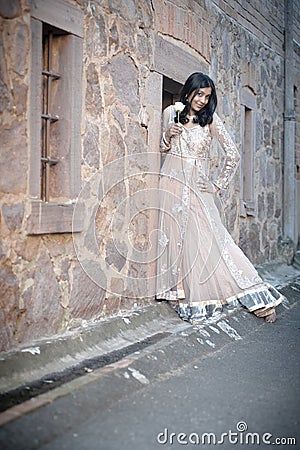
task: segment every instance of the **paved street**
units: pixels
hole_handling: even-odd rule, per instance
[[[266,446],[272,444],[277,448],[300,448],[299,423],[300,374],[299,367],[299,336],[300,302],[298,301],[288,309],[283,308],[275,325],[267,324],[242,311],[228,321],[224,320],[219,327],[215,325],[183,332],[176,338],[170,337],[110,368],[102,368],[88,383],[84,376],[76,385],[69,383],[62,397],[56,398],[53,392],[53,402],[3,426],[0,432],[0,443],[2,449],[85,450],[149,450],[163,448],[205,448],[218,447],[229,450],[233,448],[271,448]],[[244,328],[246,323],[253,329]],[[295,443],[287,438],[297,439]],[[211,349],[204,353],[203,348]]]

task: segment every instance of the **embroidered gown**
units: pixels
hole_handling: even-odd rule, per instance
[[[210,181],[210,147],[212,139],[217,139],[225,153],[225,162],[219,175],[212,183],[222,190],[227,188],[237,168],[240,157],[235,145],[216,112],[212,124],[202,127],[197,124],[191,128],[184,128],[181,135],[172,137],[170,150],[161,140],[161,151],[166,153],[160,176],[160,202],[157,270],[157,291],[156,298],[168,300],[177,311],[180,317],[193,323],[197,323],[221,313],[225,305],[232,307],[242,305],[250,311],[261,310],[258,315],[263,316],[285,298],[273,287],[263,282],[256,270],[242,251],[235,243],[223,224],[214,200],[215,193],[202,191],[198,187],[202,179]],[[172,104],[163,112],[163,131],[170,127],[176,116],[175,108]]]

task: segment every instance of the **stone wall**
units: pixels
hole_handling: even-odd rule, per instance
[[[148,116],[145,97],[150,92],[144,87],[150,78],[151,52],[150,29],[153,36],[153,13],[150,2],[141,7],[140,2],[110,2],[109,7],[100,1],[72,2],[83,10],[84,22],[82,140],[82,156],[81,167],[83,194],[94,195],[94,186],[86,182],[101,172],[103,167],[120,159],[122,163],[106,171],[104,176],[109,179],[117,175],[96,215],[97,246],[89,249],[90,242],[84,244],[85,254],[76,254],[71,234],[27,235],[30,138],[28,127],[29,112],[30,34],[30,2],[16,0],[7,5],[1,1],[1,71],[3,78],[1,89],[2,102],[1,151],[1,273],[0,277],[1,305],[1,349],[6,350],[25,343],[57,334],[89,321],[149,304],[145,285],[143,298],[131,290],[140,275],[146,284],[148,276],[154,273],[153,263],[141,265],[133,253],[137,249],[147,248],[148,242],[148,227],[156,222],[145,213],[143,218],[137,215],[130,225],[133,242],[128,247],[122,238],[128,223],[117,225],[114,234],[105,234],[105,228],[119,202],[124,202],[124,210],[120,214],[121,219],[135,212],[136,206],[129,203],[136,190],[157,185],[157,177],[143,176],[151,162],[153,171],[159,172],[158,136],[148,136]],[[143,156],[156,138],[156,156],[147,162]],[[148,107],[154,121],[156,108],[158,113],[156,121],[160,120],[160,104],[157,109],[153,103]],[[87,218],[96,204],[90,205],[85,201]],[[135,165],[137,174],[126,175]],[[115,242],[116,232],[122,239]],[[85,228],[86,242],[90,238]]]
[[[294,31],[295,41],[294,45],[295,55],[295,143],[296,165],[297,193],[297,214],[298,244],[299,247],[300,243],[300,6],[299,2],[294,2]]]
[[[218,86],[220,103],[219,112],[229,126],[241,150],[241,99],[242,89],[245,88],[254,94],[256,106],[256,137],[254,159],[254,202],[255,212],[254,216],[239,217],[240,204],[237,198],[243,173],[235,177],[235,184],[231,197],[230,205],[226,210],[225,215],[228,219],[228,226],[236,240],[249,258],[255,263],[261,263],[278,257],[278,240],[282,233],[282,189],[274,189],[276,185],[282,186],[283,124],[282,118],[284,95],[284,63],[282,47],[284,26],[284,12],[282,3],[275,8],[274,2],[255,2],[255,15],[252,2],[246,2],[243,9],[238,2],[221,2],[212,3],[214,21],[212,25],[212,75]]]
[[[0,277],[1,307],[1,348],[5,350],[63,332],[86,321],[93,321],[105,316],[130,310],[153,301],[153,277],[155,266],[150,249],[156,249],[151,231],[155,228],[157,214],[149,208],[155,206],[159,157],[158,153],[163,75],[181,83],[194,70],[207,70],[216,83],[219,97],[219,113],[240,149],[241,143],[241,90],[246,87],[254,94],[256,105],[255,200],[256,212],[254,216],[240,217],[240,172],[236,176],[224,200],[227,224],[233,236],[255,264],[278,257],[278,240],[282,233],[282,203],[281,190],[282,180],[283,122],[283,3],[274,0],[249,2],[211,0],[157,0],[141,2],[137,0],[69,1],[83,12],[84,27],[83,48],[83,100],[81,133],[82,149],[81,173],[83,190],[81,195],[88,217],[95,219],[95,228],[91,227],[91,219],[85,225],[85,232],[75,235],[75,250],[71,234],[28,235],[27,227],[30,138],[28,127],[29,110],[30,32],[30,0],[14,0],[8,4],[1,2],[1,99],[1,202],[1,273]],[[219,150],[215,149],[215,170],[220,168]],[[113,232],[110,226],[110,219],[115,218]],[[101,207],[95,208],[100,198]]]

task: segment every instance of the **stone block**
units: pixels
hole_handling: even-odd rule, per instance
[[[97,117],[101,114],[102,110],[102,101],[100,88],[99,77],[95,63],[90,63],[87,69],[86,76],[87,80],[86,97],[86,110],[90,113],[92,117]]]
[[[265,209],[264,196],[264,192],[262,192],[262,193],[258,195],[258,201],[257,205],[258,215],[258,220],[261,221],[262,221],[265,216]]]
[[[137,13],[136,2],[133,0],[126,0],[126,3],[122,0],[109,0],[109,7],[111,12],[113,12],[123,19],[130,22],[134,22],[135,21],[137,17]]]
[[[270,242],[270,248],[268,260],[275,260],[278,256],[278,246],[277,241],[272,241],[274,242]]]
[[[138,12],[138,17],[139,21],[138,26],[139,24],[139,28],[149,28],[153,27],[154,17],[152,7],[153,9],[152,3],[150,2],[143,2],[137,1],[136,4]]]
[[[15,80],[13,84],[13,93],[14,101],[15,113],[19,116],[25,113],[26,113],[28,105],[27,101],[28,95],[28,86],[19,82]]]
[[[124,290],[124,280],[121,278],[112,277],[110,281],[110,292],[114,294],[121,294]]]
[[[147,111],[149,115],[150,121],[149,119],[148,136],[148,145],[147,149],[151,152],[155,152],[159,153],[160,144],[161,136],[161,119],[162,121],[161,109],[157,110],[149,107],[147,107]],[[160,161],[157,157],[157,165],[154,165],[153,169],[157,171],[159,170],[159,165]]]
[[[26,121],[15,121],[9,126],[3,127],[1,131],[0,174],[0,192],[12,194],[19,194],[26,191],[27,187],[28,154],[27,147],[27,140]]]
[[[275,196],[274,192],[269,192],[267,195],[267,218],[269,219],[273,218],[274,214],[275,200]]]
[[[233,198],[230,204],[230,206],[227,210],[225,214],[226,218],[226,227],[230,233],[233,233],[235,229],[237,217],[237,199],[235,198]]]
[[[8,68],[6,62],[5,53],[3,45],[3,41],[1,38],[0,43],[0,71],[1,75],[0,92],[0,96],[1,100],[0,105],[0,112],[11,109],[13,105],[13,99],[9,86],[10,84],[8,74]]]
[[[122,113],[115,103],[111,106],[110,111],[110,112],[115,120],[118,124],[120,128],[120,130],[124,133],[126,130],[124,117]]]
[[[263,131],[262,120],[262,116],[258,111],[256,114],[256,148],[258,148],[258,149],[262,146],[263,142]]]
[[[127,106],[129,110],[136,114],[138,113],[140,105],[139,104],[139,97],[138,76],[137,71],[131,59],[126,56],[120,55],[112,58],[108,66],[109,73],[110,73],[117,98],[121,100],[123,104]]]
[[[21,13],[21,1],[19,0],[10,0],[9,2],[6,0],[0,0],[0,16],[7,19],[12,19],[20,15]]]
[[[274,241],[275,239],[277,242],[278,234],[278,227],[277,222],[273,221],[270,221],[268,224],[268,237],[270,241]]]
[[[121,54],[131,54],[135,59],[136,49],[136,42],[135,38],[136,32],[136,23],[132,24],[128,22],[122,21],[119,20],[117,24],[120,38],[119,41],[119,48],[118,48],[116,53]]]
[[[105,56],[107,52],[107,33],[105,21],[104,17],[100,14],[99,13],[94,16],[94,18],[96,27],[95,28],[95,33],[93,33],[93,35],[91,39],[95,49],[95,56]]]
[[[107,35],[104,18],[99,14],[96,13],[94,17],[87,17],[86,22],[86,35],[85,44],[86,50],[91,58],[99,58],[105,56],[107,53]]]
[[[259,157],[259,183],[264,189],[267,185],[266,168],[266,157],[264,153],[262,152]]]
[[[105,312],[105,316],[107,316],[115,314],[120,312],[121,298],[120,296],[115,294],[113,289],[112,288],[112,293],[110,293],[105,301],[104,306],[105,309],[102,311]]]
[[[106,277],[97,261],[88,260],[84,260],[81,265],[77,262],[71,271],[71,278],[73,281],[71,289],[70,308],[70,312],[71,318],[91,319],[99,316],[101,313],[106,295],[105,290],[107,287]]]
[[[21,228],[24,215],[24,207],[23,203],[16,203],[18,204],[11,205],[3,204],[2,209],[2,214],[4,219],[7,226],[10,231],[14,231]]]
[[[260,232],[260,226],[255,223],[250,223],[249,229],[245,224],[241,227],[239,244],[242,249],[248,258],[252,261],[257,261],[257,258],[261,255],[260,246],[260,238],[259,240]]]
[[[75,258],[75,253],[72,240],[72,236],[69,234],[61,234],[56,234],[44,235],[43,241],[47,247],[49,252],[50,257],[54,260],[67,254],[70,259]]]
[[[121,272],[126,263],[127,253],[128,255],[128,250],[126,245],[125,242],[118,242],[114,236],[114,239],[110,239],[107,241],[106,248],[106,256],[105,260],[109,266],[113,266],[119,272]]]
[[[125,137],[125,142],[127,149],[127,153],[130,154],[147,152],[146,142],[145,141],[142,136],[143,129],[142,128],[139,123],[131,122],[128,125],[127,129],[127,133]]]
[[[99,168],[100,162],[100,150],[99,133],[99,129],[96,123],[87,120],[86,124],[86,128],[84,137],[83,148],[83,157],[86,163],[90,166],[97,168]]]
[[[27,59],[29,55],[29,41],[30,35],[28,26],[23,23],[21,23],[14,21],[6,21],[3,26],[5,35],[7,36],[5,43],[6,57],[12,70],[19,75],[25,76],[27,72],[28,68],[28,63]]]
[[[262,244],[262,248],[265,249],[267,247],[268,247],[269,238],[268,235],[268,221],[265,220],[262,225],[261,240]]]
[[[259,238],[260,232],[260,228],[259,224],[255,223],[250,224],[249,236],[249,248],[252,261],[253,260],[257,259],[256,258],[260,253],[260,243]]]
[[[153,50],[152,45],[152,41],[149,36],[150,35],[140,31],[138,35],[137,36],[137,55],[138,59],[141,63],[148,64],[150,59],[151,61],[152,59]]]
[[[19,283],[17,278],[9,264],[3,264],[0,269],[0,293],[1,291],[0,300],[0,350],[4,351],[14,346],[14,338],[15,328],[18,316]]]
[[[111,125],[110,130],[110,135],[108,143],[108,150],[104,152],[102,148],[102,159],[103,165],[105,165],[125,156],[125,147],[123,138],[118,129],[115,125]],[[122,173],[120,173],[120,179],[122,179]]]
[[[274,215],[275,218],[279,218],[281,216],[282,212],[282,208],[276,208]]]
[[[266,146],[271,144],[271,124],[270,120],[266,119],[264,121],[264,133],[263,131],[264,137],[264,143]]]
[[[227,31],[226,28],[223,32],[222,39],[222,47],[223,63],[226,71],[228,71],[230,69],[231,61],[231,56],[230,47],[229,36]]]
[[[41,245],[41,243],[40,239],[34,236],[26,236],[26,238],[24,239],[18,239],[15,244],[15,250],[18,255],[19,256],[26,261],[35,261],[37,256],[39,253],[39,249]]]
[[[274,188],[275,178],[275,165],[273,161],[268,159],[267,164],[266,179],[267,183],[266,184],[268,188]]]
[[[229,116],[231,114],[232,110],[231,108],[229,99],[227,95],[225,94],[223,97],[222,107],[222,111],[224,116]]]
[[[109,51],[112,53],[118,49],[119,45],[119,36],[118,29],[115,23],[113,23],[109,30]]]
[[[63,310],[60,305],[61,295],[59,286],[50,257],[45,250],[42,250],[36,261],[31,277],[34,281],[30,295],[23,297],[23,311],[21,316],[19,317],[18,326],[16,330],[16,337],[18,342],[29,343],[44,337],[50,336],[57,333],[60,329]],[[25,277],[25,272],[22,276]]]

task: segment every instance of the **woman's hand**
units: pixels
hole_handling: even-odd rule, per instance
[[[200,176],[197,181],[197,185],[200,191],[205,192],[211,193],[215,193],[218,192],[219,188],[217,188],[217,186],[208,179],[206,177]]]
[[[170,126],[170,127],[165,133],[165,137],[167,141],[170,141],[171,137],[176,135],[180,135],[182,133],[183,125],[179,123],[175,123]]]

